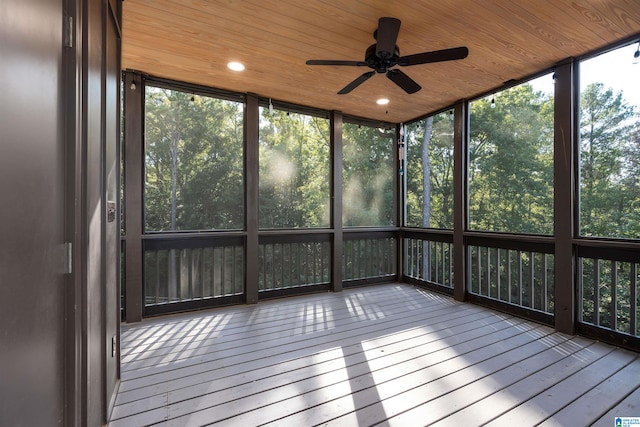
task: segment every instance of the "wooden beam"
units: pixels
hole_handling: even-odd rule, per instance
[[[259,121],[260,117],[258,96],[252,95],[247,95],[245,111],[245,198],[246,254],[245,296],[247,304],[254,304],[258,302],[258,280],[259,244],[258,236],[259,218]]]
[[[334,292],[338,292],[342,290],[343,235],[342,224],[342,183],[343,179],[342,172],[342,162],[343,152],[342,137],[343,117],[340,112],[332,111],[330,117],[330,127],[331,183],[331,225],[333,229],[331,276],[332,288]]]
[[[469,122],[468,119],[468,103],[465,101],[459,101],[454,106],[454,174],[453,178],[454,194],[454,234],[453,238],[454,274],[454,298],[459,301],[465,301],[467,292],[466,276],[467,272],[466,267],[466,248],[464,242],[464,235],[467,225],[467,171],[468,143],[467,138]]]
[[[575,185],[577,154],[577,127],[576,95],[579,91],[578,87],[577,68],[572,59],[556,67],[555,72],[554,137],[554,225],[555,247],[555,326],[558,331],[570,334],[575,333],[575,290],[576,286],[575,261],[573,241],[576,223],[575,214]]]
[[[142,321],[143,309],[143,250],[142,246],[143,224],[143,184],[144,145],[143,134],[144,110],[144,86],[141,74],[128,71],[125,74],[124,90],[125,94],[125,142],[124,151],[125,195],[125,263],[126,267],[125,280],[126,304],[125,309],[126,323]]]
[[[406,154],[407,152],[404,124],[400,122],[396,127],[396,135],[397,143],[394,149],[394,163],[396,166],[396,173],[394,176],[394,188],[396,191],[394,209],[396,219],[399,230],[397,234],[396,255],[396,261],[397,279],[400,283],[405,281],[405,274],[404,237],[403,228],[406,224],[407,209],[406,196],[407,181],[406,176]],[[399,155],[402,150],[402,156]]]

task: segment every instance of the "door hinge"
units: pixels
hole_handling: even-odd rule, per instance
[[[71,242],[64,243],[63,258],[63,274],[73,274],[73,246]]]
[[[69,48],[73,47],[73,41],[74,37],[73,36],[74,32],[73,17],[71,16],[65,16],[64,19],[64,30],[63,28],[64,33],[63,37],[64,41],[64,46]]]

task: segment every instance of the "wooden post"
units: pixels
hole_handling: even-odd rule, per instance
[[[144,232],[143,227],[143,183],[144,146],[143,133],[144,111],[144,85],[142,75],[128,70],[125,74],[125,138],[124,157],[125,191],[125,222],[126,226],[125,249],[125,294],[126,301],[125,312],[126,322],[138,322],[142,320],[144,306],[143,295],[143,257],[142,236]]]
[[[330,125],[331,185],[331,225],[333,229],[332,254],[331,267],[331,276],[332,288],[334,292],[338,292],[342,291],[343,234],[342,225],[342,214],[343,210],[342,206],[342,162],[343,152],[342,137],[343,117],[340,112],[332,111],[330,117]]]
[[[245,193],[246,247],[246,256],[245,295],[247,304],[254,304],[258,302],[259,293],[258,288],[259,239],[258,235],[259,223],[259,101],[257,96],[249,94],[246,100],[245,123]]]
[[[577,93],[577,80],[575,73],[574,60],[570,59],[556,67],[555,72],[554,123],[554,220],[555,254],[555,326],[557,331],[573,335],[575,331],[575,262],[573,242],[575,230],[575,185],[577,150],[577,131],[575,94]]]
[[[454,288],[454,298],[458,301],[465,301],[467,290],[466,249],[464,242],[464,235],[467,225],[467,196],[468,144],[467,138],[468,122],[468,103],[465,101],[458,101],[454,107],[454,174],[453,178],[454,194],[454,225],[453,238],[454,278],[453,282]]]
[[[400,231],[397,233],[396,252],[396,260],[397,282],[405,282],[405,276],[404,235],[403,229],[406,225],[407,208],[406,199],[406,158],[407,148],[404,124],[401,123],[396,126],[396,136],[397,142],[394,148],[394,157],[396,168],[394,187],[397,193],[395,199],[397,208],[396,215],[397,225]]]

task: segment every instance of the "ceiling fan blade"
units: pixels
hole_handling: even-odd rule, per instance
[[[372,77],[375,73],[375,71],[370,71],[372,72],[367,72],[363,74],[350,83],[337,93],[340,94],[346,94],[350,92],[361,84],[365,81]]]
[[[367,66],[367,62],[357,61],[332,60],[310,60],[306,61],[306,65],[325,65],[346,66]]]
[[[398,35],[401,23],[399,19],[388,17],[380,17],[376,37],[377,42],[376,45],[376,56],[383,58],[389,58],[394,55]]]
[[[392,69],[387,72],[387,77],[409,94],[415,93],[421,89],[421,86],[412,79],[407,75],[400,70]]]
[[[463,46],[455,48],[433,51],[399,57],[398,65],[404,66],[417,65],[421,64],[446,61],[463,59],[468,56],[468,48]]]

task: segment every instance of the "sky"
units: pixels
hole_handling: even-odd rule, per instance
[[[629,105],[636,105],[636,111],[640,112],[640,63],[633,64],[634,54],[638,47],[638,42],[581,62],[580,67],[580,81],[581,89],[592,83],[599,82],[604,84],[605,88],[612,88],[615,93],[622,91],[623,97]],[[553,81],[550,74],[530,81],[534,89],[548,93],[553,93]]]

